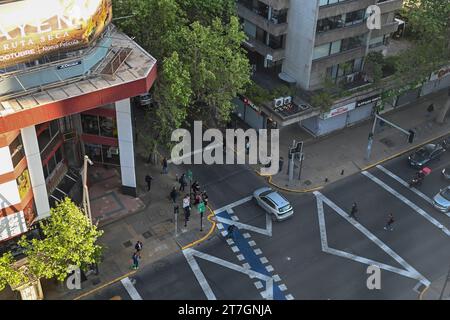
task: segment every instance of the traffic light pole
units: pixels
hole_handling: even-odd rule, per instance
[[[409,141],[411,144],[414,137],[414,132],[411,130],[406,130],[395,124],[389,121],[375,113],[375,116],[372,128],[372,130],[369,134],[368,141],[366,159],[369,162],[373,143],[376,125],[378,119],[407,135],[409,139]]]

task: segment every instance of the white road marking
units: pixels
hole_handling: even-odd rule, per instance
[[[274,281],[277,282],[281,281],[281,279],[279,275],[277,274],[273,276]]]
[[[268,260],[266,257],[261,257],[260,259],[261,263],[265,264],[266,262],[267,264]]]
[[[129,277],[127,277],[123,279],[122,278],[121,282],[132,299],[133,300],[143,300],[139,293],[138,293],[136,289],[130,280]]]
[[[271,219],[269,225],[266,225],[266,229],[264,229],[250,225],[232,220],[218,216],[216,216],[216,220],[220,222],[225,223],[229,225],[234,225],[240,229],[245,230],[247,230],[262,234],[267,236],[271,236],[272,235],[271,228]],[[244,233],[244,237],[247,238],[245,235]]]
[[[279,289],[282,291],[286,291],[287,289],[286,285],[285,284],[281,284],[280,286],[279,284]]]
[[[256,245],[255,241],[252,240],[248,242],[249,245],[253,247],[254,246]]]
[[[256,255],[258,255],[262,254],[262,251],[258,248],[253,250]]]
[[[195,276],[200,285],[208,300],[217,300],[211,288],[194,257],[192,250],[192,249],[189,248],[182,251]]]
[[[221,231],[222,236],[225,237],[229,234],[228,233],[227,231]]]
[[[251,237],[249,233],[245,233],[244,232],[243,237],[247,239]]]
[[[318,211],[320,232],[323,251],[331,254],[339,256],[369,265],[376,265],[383,269],[411,278],[416,279],[427,286],[431,283],[396,253],[358,222],[353,219],[349,218],[348,214],[320,192],[316,191],[313,193],[316,197]],[[338,214],[345,219],[385,252],[406,269],[404,270],[362,257],[339,250],[328,247],[326,235],[326,227],[323,206],[323,201],[334,210]]]
[[[242,266],[247,269],[250,269],[251,267],[248,263],[244,263]]]
[[[253,196],[249,196],[244,198],[227,205],[221,208],[217,209],[214,211],[216,214],[221,212],[223,211],[234,212],[229,210],[232,209],[232,208],[238,206],[247,202],[253,199]]]
[[[295,298],[290,294],[289,294],[284,297],[288,300],[292,300]]]
[[[220,230],[224,229],[223,225],[224,224],[218,223],[216,225],[219,230]]]
[[[371,174],[366,171],[364,171],[361,173],[370,179],[403,202],[430,222],[438,228],[448,236],[450,236],[450,231],[443,225],[422,209],[402,195],[392,188]]]
[[[273,281],[272,277],[267,276],[258,272],[251,270],[214,256],[196,250],[189,248],[182,251],[192,269],[205,294],[209,300],[214,300],[216,299],[211,289],[199,267],[194,257],[197,257],[211,262],[233,270],[242,273],[246,274],[254,278],[257,278],[266,282],[266,290],[264,291],[264,295],[261,293],[265,298],[269,300],[273,300]]]
[[[231,219],[234,221],[238,221],[239,220],[237,216],[236,215],[232,215],[234,216],[231,216]]]
[[[230,245],[234,245],[234,241],[231,239],[227,239],[226,242]]]
[[[239,252],[239,248],[236,246],[232,246],[231,248],[234,253]]]
[[[405,181],[387,169],[380,165],[375,166],[383,172],[401,184],[409,189],[417,195],[426,201],[430,204],[433,205],[433,200],[429,197],[427,196],[417,189],[413,187],[409,187],[409,183]],[[450,217],[450,213],[443,213],[449,217]]]
[[[237,255],[238,260],[241,261],[245,259],[243,255],[242,254],[238,254],[240,255]]]
[[[258,281],[254,283],[255,287],[258,289],[262,289],[263,287],[263,285],[261,281]]]
[[[274,268],[270,265],[269,265],[265,267],[268,272],[273,272],[274,270]]]

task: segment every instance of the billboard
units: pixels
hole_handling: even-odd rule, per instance
[[[72,50],[86,46],[99,36],[112,19],[112,9],[111,0],[21,0],[13,2],[0,3],[0,68],[5,67],[19,63],[38,59],[44,55],[50,54],[60,51]]]

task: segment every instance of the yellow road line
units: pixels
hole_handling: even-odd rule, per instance
[[[211,213],[207,218],[212,224],[211,228],[210,229],[206,235],[200,239],[196,240],[181,248],[183,250],[189,248],[202,242],[208,239],[210,235],[214,232],[216,226],[216,222],[213,220],[211,220],[211,216],[212,218],[215,214],[213,210],[208,206],[208,210],[209,209]]]
[[[422,291],[419,296],[419,300],[423,300],[423,296],[430,287],[428,286],[423,290]]]
[[[78,300],[102,289],[112,284],[132,275],[136,273],[138,271],[132,271],[128,273],[117,278],[91,290],[73,299],[74,300]]]

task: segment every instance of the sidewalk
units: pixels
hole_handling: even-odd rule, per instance
[[[282,171],[268,180],[272,183],[283,189],[298,191],[306,191],[321,187],[358,172],[388,158],[410,150],[430,140],[450,133],[449,118],[448,114],[444,124],[435,123],[434,119],[448,98],[446,89],[436,94],[430,95],[419,101],[384,114],[382,116],[403,128],[416,130],[414,144],[409,144],[405,135],[385,124],[382,128],[377,125],[370,161],[365,160],[367,150],[368,136],[373,124],[373,118],[360,124],[342,130],[329,136],[315,139],[295,125],[280,131],[280,157],[285,158]],[[288,167],[288,150],[294,138],[297,142],[304,138],[304,146],[303,151],[305,155],[300,182],[298,178],[299,169],[296,163],[294,174],[294,180],[289,182],[287,171]],[[430,103],[434,103],[435,109],[431,116],[426,109]]]

